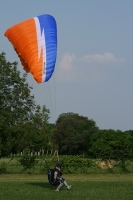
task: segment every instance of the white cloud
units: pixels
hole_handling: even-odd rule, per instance
[[[62,58],[59,64],[60,67],[66,70],[70,70],[73,64],[73,61],[77,59],[75,55],[73,53],[72,55],[69,53],[65,53]]]
[[[85,62],[94,62],[101,63],[105,63],[118,62],[116,63],[121,62],[125,62],[125,59],[121,58],[114,57],[116,56],[112,54],[113,53],[107,52],[102,55],[100,54],[87,55],[82,57],[81,60]]]
[[[58,67],[58,76],[61,81],[71,81],[80,80],[81,76],[83,81],[84,78],[84,80],[88,79],[88,75],[90,78],[91,79],[96,80],[100,75],[101,71],[100,73],[98,69],[97,71],[97,67],[100,68],[102,63],[102,66],[104,66],[104,64],[108,65],[109,67],[112,66],[116,67],[116,65],[119,66],[121,66],[121,64],[125,63],[126,60],[123,58],[118,58],[113,54],[109,52],[107,52],[103,54],[97,54],[87,55],[80,57],[76,57],[76,55],[75,54],[71,54],[68,52],[63,55]],[[96,67],[94,70],[94,66]],[[83,68],[84,66],[84,70],[82,70]]]
[[[68,53],[65,53],[62,57],[61,62],[60,60],[59,66],[64,69],[69,70],[73,67],[74,63],[79,62],[79,61],[83,63],[85,62],[90,63],[90,62],[97,63],[113,63],[111,62],[118,63],[124,63],[126,60],[123,58],[118,58],[113,54],[109,52],[105,52],[104,54],[98,54],[86,55],[80,58],[78,58],[74,55],[76,54],[71,54],[67,52]]]

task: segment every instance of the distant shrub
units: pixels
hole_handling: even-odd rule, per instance
[[[0,174],[2,174],[6,173],[6,166],[4,162],[0,167]]]
[[[24,169],[25,170],[29,169],[34,168],[38,161],[37,161],[35,156],[23,155],[25,156],[23,156],[19,159],[17,160],[20,162]]]

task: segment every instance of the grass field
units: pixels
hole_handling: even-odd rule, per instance
[[[75,200],[129,200],[133,200],[133,174],[99,174],[81,175],[75,174],[77,175],[64,175],[64,177],[72,187],[71,191],[67,191],[65,187],[64,187],[58,192],[55,191],[55,187],[50,185],[47,180],[47,175],[28,175],[18,174],[20,175],[14,174],[6,174],[4,175],[0,175],[0,200],[57,200],[55,199],[62,200],[68,200],[66,199]]]

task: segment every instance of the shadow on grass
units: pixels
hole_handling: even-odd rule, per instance
[[[33,186],[45,188],[48,188],[52,190],[56,187],[49,184],[51,183],[41,182],[29,182],[25,184],[27,184]]]

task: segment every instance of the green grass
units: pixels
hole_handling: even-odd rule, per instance
[[[59,200],[101,200],[133,200],[133,174],[120,174],[122,175],[116,174],[102,174],[80,175],[64,175],[64,177],[72,187],[71,191],[67,191],[65,187],[64,187],[58,192],[55,191],[55,187],[50,185],[47,180],[47,175],[30,175],[18,174],[20,175],[14,174],[6,174],[4,175],[0,175],[0,200],[54,200],[58,199]]]

